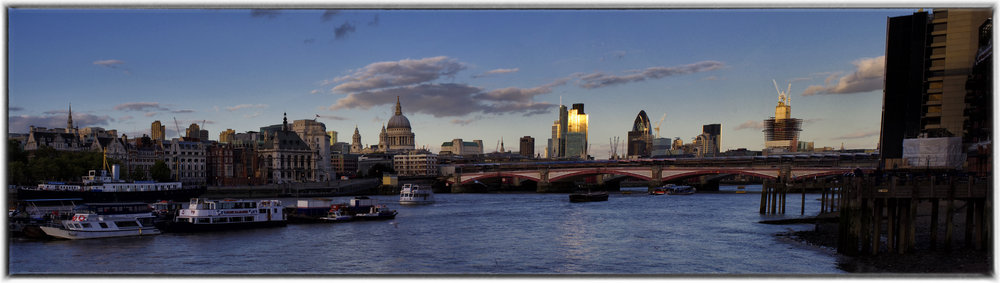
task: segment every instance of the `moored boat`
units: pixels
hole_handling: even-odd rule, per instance
[[[427,187],[422,187],[417,185],[411,184],[404,184],[400,192],[399,204],[427,204],[432,203],[435,201],[433,192],[431,188]]]
[[[362,196],[360,197],[356,197],[350,201],[349,205],[343,211],[346,215],[350,215],[353,220],[375,220],[394,219],[398,212],[394,210],[388,210],[385,205],[378,204],[377,200]]]
[[[682,185],[680,186],[674,186],[668,189],[667,192],[668,195],[690,195],[695,193],[696,189],[695,188],[691,186]]]
[[[17,189],[17,199],[41,199],[78,198],[88,202],[153,202],[161,200],[186,201],[191,198],[199,196],[207,191],[205,186],[192,187],[184,187],[181,182],[165,182],[141,181],[127,182],[118,178],[119,174],[118,165],[113,165],[110,176],[107,170],[101,170],[99,176],[97,170],[90,170],[87,176],[83,176],[81,182],[74,183],[60,182],[46,182],[34,187],[21,187]]]
[[[570,202],[587,202],[608,201],[608,193],[603,191],[601,192],[596,192],[578,193],[570,194],[569,196]]]
[[[236,200],[228,199],[213,201],[200,198],[191,199],[186,208],[181,209],[173,221],[167,222],[161,227],[166,232],[190,232],[213,231],[268,227],[286,226],[287,220],[283,213],[283,208],[280,200]]]
[[[59,226],[41,226],[40,229],[52,237],[72,240],[102,238],[153,235],[162,233],[154,225],[154,216],[149,206],[144,203],[92,203],[79,206],[71,220],[62,220]]]

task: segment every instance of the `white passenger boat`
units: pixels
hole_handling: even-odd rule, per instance
[[[283,213],[283,208],[280,200],[236,200],[228,199],[212,201],[201,198],[193,198],[187,207],[180,210],[173,221],[163,223],[162,230],[170,232],[194,232],[228,230],[251,228],[284,226],[288,223]]]
[[[133,236],[153,235],[160,234],[160,230],[154,226],[154,217],[149,206],[144,203],[94,203],[83,205],[77,208],[73,217],[69,220],[62,221],[60,226],[43,226],[39,228],[49,236],[66,239],[86,239]]]
[[[404,184],[401,190],[399,204],[427,204],[435,202],[434,195],[432,189],[429,187],[422,187],[417,185],[409,184]]]

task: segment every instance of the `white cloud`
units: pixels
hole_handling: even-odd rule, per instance
[[[825,81],[825,85],[812,85],[808,87],[803,91],[802,95],[807,96],[819,94],[840,94],[861,93],[873,91],[882,89],[885,64],[885,55],[873,58],[863,58],[854,61],[855,69],[852,73],[842,76],[838,73],[834,73],[827,77]]]
[[[725,67],[724,63],[716,61],[702,61],[686,65],[670,67],[652,67],[642,70],[632,70],[626,71],[627,75],[614,75],[598,72],[580,76],[581,81],[580,86],[588,89],[604,87],[620,84],[643,81],[649,79],[658,79],[677,75],[681,75],[716,70]]]
[[[129,103],[125,103],[117,105],[113,107],[114,110],[135,111],[147,111],[152,110],[165,111],[169,111],[169,109],[161,106],[160,103],[154,102],[131,102]]]
[[[762,130],[766,127],[763,120],[758,121],[750,120],[752,121],[747,121],[741,124],[734,127],[734,130],[740,130],[744,129],[755,130]]]
[[[238,104],[240,105],[230,106],[225,108],[226,110],[231,112],[236,110],[252,108],[256,108],[260,109],[269,107],[269,105],[263,104]]]
[[[457,72],[466,68],[464,64],[455,59],[444,56],[440,56],[414,60],[410,59],[395,61],[376,62],[356,71],[352,74],[325,81],[324,85],[336,83],[341,83],[330,90],[336,92],[345,93],[374,90],[383,88],[404,86],[430,82],[444,76],[454,76]]]
[[[519,68],[509,68],[507,69],[496,69],[488,71],[478,75],[474,75],[473,78],[477,78],[490,76],[492,75],[503,74],[514,73],[519,71]]]

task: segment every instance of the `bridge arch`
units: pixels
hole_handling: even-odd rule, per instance
[[[466,184],[474,182],[479,180],[495,178],[510,177],[521,178],[532,181],[537,182],[541,182],[540,178],[535,177],[516,173],[504,172],[491,172],[491,173],[479,175],[473,177],[467,178],[462,178],[461,184]],[[448,183],[454,183],[453,181],[449,180]]]
[[[587,169],[576,172],[571,173],[562,175],[555,177],[549,178],[549,182],[553,182],[569,178],[578,176],[595,175],[610,174],[623,175],[629,176],[641,179],[645,181],[651,180],[650,177],[637,174],[631,172],[612,169],[601,168],[599,169]]]
[[[661,178],[661,181],[673,181],[693,177],[707,175],[730,174],[738,174],[754,176],[767,179],[776,179],[776,177],[769,175],[751,171],[739,169],[732,169],[720,170],[715,169],[711,170],[701,170],[689,172],[682,173],[674,175],[665,176]]]

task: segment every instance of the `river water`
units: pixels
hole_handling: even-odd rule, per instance
[[[399,213],[395,220],[328,224],[291,224],[286,227],[209,233],[165,234],[148,237],[84,240],[32,240],[16,238],[9,239],[9,274],[220,274],[224,275],[273,274],[585,274],[718,275],[759,274],[779,275],[839,274],[835,252],[774,236],[781,231],[811,229],[813,225],[765,225],[756,222],[766,219],[799,217],[801,196],[790,193],[785,216],[763,216],[758,213],[760,186],[747,186],[748,194],[716,193],[699,193],[687,196],[652,196],[641,191],[631,194],[612,194],[607,202],[570,203],[566,194],[505,193],[501,194],[436,194],[437,202],[431,205],[405,206],[397,204],[397,196],[373,196]],[[807,194],[805,215],[815,215],[819,210],[818,194]],[[286,204],[294,204],[294,199],[283,199]],[[735,190],[730,186],[722,186],[723,191]],[[345,203],[350,198],[334,198]]]

